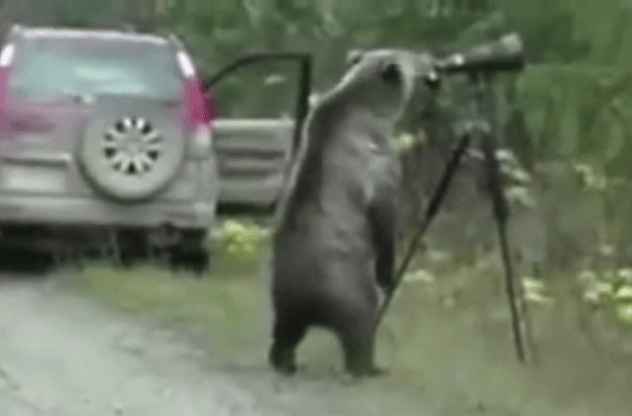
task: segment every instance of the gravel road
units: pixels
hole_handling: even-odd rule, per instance
[[[214,416],[233,415],[259,415],[252,396],[231,383],[220,374],[210,374],[197,365],[195,357],[201,354],[190,347],[176,341],[175,336],[165,331],[148,329],[113,316],[88,302],[58,293],[47,282],[22,279],[4,279],[0,284],[0,416],[71,416],[142,415],[161,416],[210,415]]]
[[[475,383],[480,354],[445,363],[445,380],[423,383],[429,387],[402,388],[401,380],[377,379],[354,384],[342,383],[340,376],[329,374],[325,368],[290,379],[279,378],[270,371],[263,357],[250,365],[231,367],[207,350],[198,348],[184,340],[182,335],[144,320],[113,312],[88,299],[72,295],[56,287],[56,279],[13,278],[0,273],[0,416],[273,416],[475,416],[559,416],[566,415],[587,416],[595,414],[629,415],[629,367],[611,368],[582,349],[576,355],[565,346],[564,353],[548,363],[549,370],[526,385],[528,397],[515,399],[519,405],[510,410],[504,402],[488,395],[480,384],[505,384],[515,382],[514,378],[527,377],[528,373],[499,372],[497,367],[490,366],[497,376]],[[469,374],[474,380],[467,389],[462,385]],[[470,396],[463,396],[462,391],[471,391]],[[549,353],[555,353],[549,341]],[[586,378],[587,371],[595,376]]]
[[[397,389],[378,382],[368,382],[363,385],[343,385],[334,376],[323,379],[282,379],[273,374],[262,361],[262,368],[247,369],[238,374],[223,371],[220,364],[205,351],[193,347],[174,332],[117,314],[86,299],[76,297],[56,289],[54,279],[15,277],[0,274],[0,415],[5,416],[225,416],[360,416],[398,414],[403,415],[435,415],[429,410],[418,406],[420,399],[415,395],[413,402],[402,400]],[[387,393],[384,399],[369,400],[378,392]]]

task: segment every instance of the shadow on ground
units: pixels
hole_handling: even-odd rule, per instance
[[[31,279],[45,279],[54,268],[54,259],[50,254],[20,249],[5,249],[0,249],[0,280]]]

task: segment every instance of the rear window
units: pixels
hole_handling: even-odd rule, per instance
[[[37,38],[23,40],[16,48],[15,60],[8,82],[8,92],[12,96],[34,100],[50,100],[66,96],[95,95],[135,95],[160,99],[176,99],[181,93],[184,80],[178,68],[175,52],[170,46],[144,42],[87,38]]]

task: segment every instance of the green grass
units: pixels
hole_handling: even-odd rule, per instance
[[[502,288],[502,273],[496,257],[480,260],[476,267],[443,269],[434,282],[407,282],[402,285],[379,333],[377,360],[392,370],[392,377],[371,382],[370,386],[351,394],[348,401],[387,403],[392,406],[424,400],[447,414],[458,414],[483,408],[490,414],[562,414],[561,409],[582,409],[590,414],[627,415],[632,404],[629,392],[632,387],[632,378],[620,374],[632,374],[632,363],[614,359],[613,344],[599,343],[599,348],[587,341],[587,333],[580,329],[580,309],[565,284],[551,285],[550,292],[557,302],[553,305],[533,305],[531,309],[541,362],[537,369],[518,365],[510,333],[508,309]],[[150,317],[190,335],[207,347],[225,368],[257,368],[265,372],[271,319],[268,295],[267,268],[263,262],[238,269],[228,261],[220,264],[209,279],[198,280],[188,275],[176,276],[154,267],[145,267],[123,272],[104,265],[92,265],[82,271],[68,274],[60,281],[66,289],[98,299],[113,308],[135,315]],[[341,354],[332,335],[317,331],[310,334],[299,350],[299,360],[307,365],[308,380],[321,380],[331,377],[331,368],[341,369]],[[561,274],[547,277],[561,283],[569,281],[571,277]],[[408,398],[387,401],[396,395]]]

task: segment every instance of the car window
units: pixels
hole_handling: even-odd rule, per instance
[[[138,42],[89,39],[30,39],[22,42],[16,50],[15,62],[8,81],[9,93],[14,96],[37,100],[48,100],[70,95],[105,95],[116,94],[137,95],[165,99],[177,98],[182,91],[183,79],[178,69],[175,52],[169,46]]]

